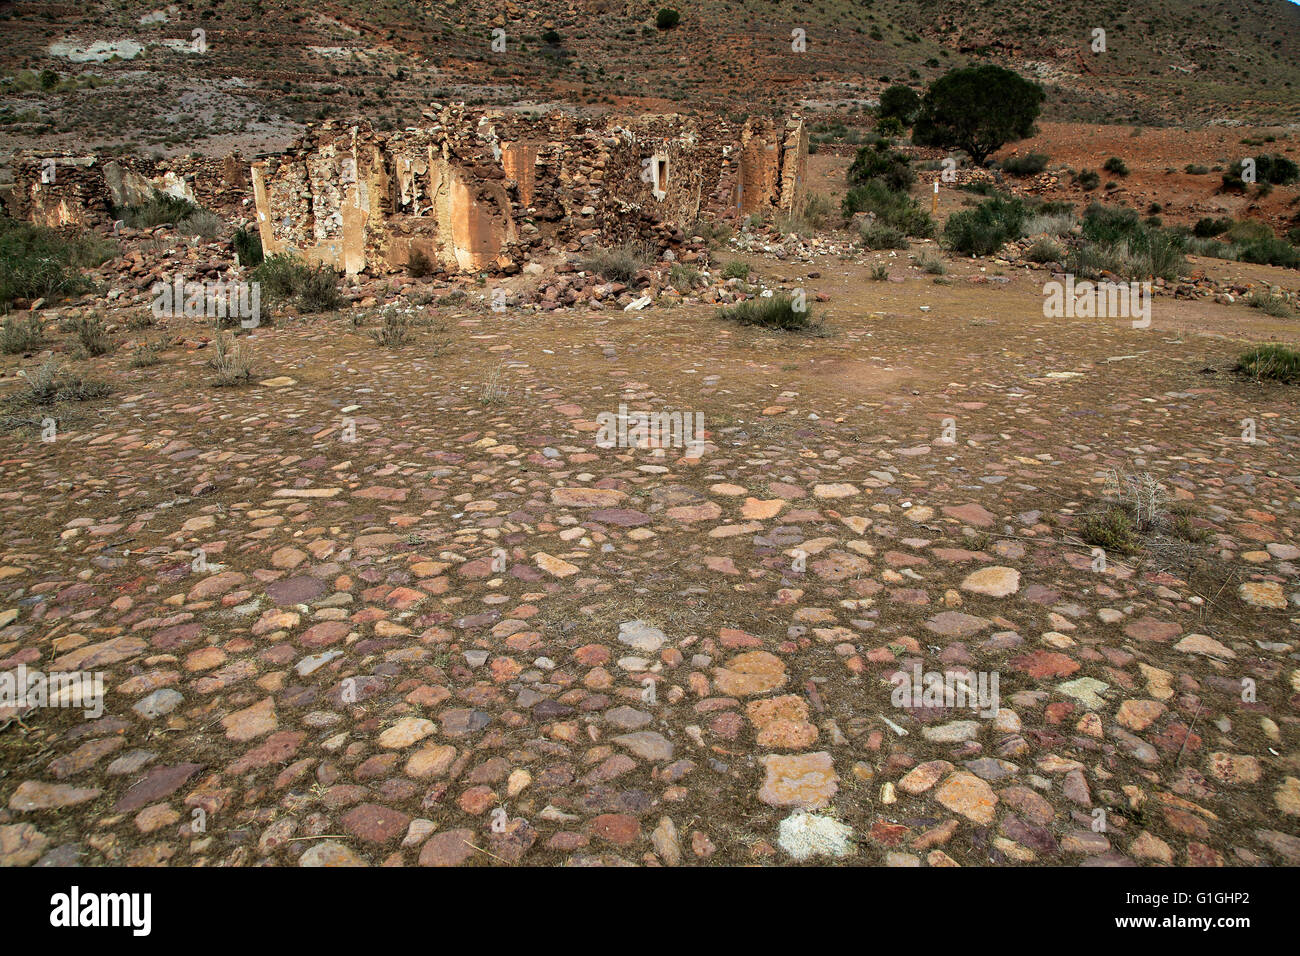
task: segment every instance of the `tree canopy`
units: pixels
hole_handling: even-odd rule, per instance
[[[878,113],[880,120],[895,117],[906,127],[911,126],[915,120],[921,105],[921,97],[916,91],[906,85],[896,84],[887,88],[881,95]]]
[[[934,81],[923,98],[913,132],[913,143],[965,150],[976,164],[982,166],[990,155],[1005,144],[1031,135],[1045,95],[1042,86],[1023,78],[1013,71],[994,65],[984,65],[954,70]]]

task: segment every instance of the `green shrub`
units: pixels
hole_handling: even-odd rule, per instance
[[[881,180],[890,191],[905,192],[915,183],[916,177],[907,155],[888,148],[883,142],[878,142],[873,146],[865,146],[859,150],[848,171],[848,182],[854,186],[861,186],[872,180]]]
[[[297,302],[300,311],[304,313],[315,313],[335,311],[343,307],[345,300],[338,288],[339,274],[334,268],[321,264],[308,269],[298,293]]]
[[[898,119],[900,128],[909,126],[914,122],[921,106],[921,97],[914,89],[902,84],[893,84],[882,93],[878,110],[878,116],[881,120]]]
[[[1002,171],[1009,175],[1020,177],[1035,175],[1043,172],[1049,160],[1048,154],[1031,152],[1022,156],[1013,156],[1004,161],[1001,165]]]
[[[1276,344],[1268,344],[1254,347],[1241,355],[1236,366],[1236,370],[1257,380],[1267,380],[1290,384],[1300,382],[1300,351]]]
[[[339,273],[326,264],[310,266],[287,254],[281,253],[268,257],[250,273],[250,281],[260,283],[262,291],[271,301],[292,301],[303,314],[337,310],[342,307],[344,300],[338,289]]]
[[[130,228],[141,229],[164,224],[175,224],[198,212],[203,211],[201,207],[186,199],[159,192],[155,192],[151,199],[143,203],[125,207],[115,210],[115,216]]]
[[[1130,172],[1123,158],[1112,156],[1107,159],[1103,165],[1103,170],[1117,176],[1127,176]]]
[[[1076,180],[1081,187],[1086,191],[1091,191],[1097,188],[1100,184],[1100,175],[1094,171],[1085,169],[1078,174]]]
[[[1274,238],[1272,230],[1266,223],[1255,220],[1241,220],[1231,224],[1226,231],[1226,237],[1229,241],[1237,243],[1244,243],[1257,240]]]
[[[66,401],[84,401],[102,397],[111,393],[111,387],[104,383],[84,380],[80,376],[65,372],[58,360],[51,357],[31,375],[27,376],[27,388],[11,397],[10,401],[19,405],[50,405]]]
[[[113,256],[117,250],[116,244],[91,233],[60,230],[18,222],[0,215],[0,308],[7,308],[16,299],[54,299],[89,289],[89,284],[80,274],[79,269],[99,265]]]
[[[433,264],[425,253],[417,248],[412,248],[408,254],[407,269],[408,275],[414,278],[423,278],[432,274],[434,270]]]
[[[876,133],[883,138],[892,139],[900,137],[904,134],[905,130],[903,122],[897,117],[890,116],[880,119],[877,123],[875,129]]]
[[[947,267],[943,260],[939,257],[931,253],[925,253],[917,261],[917,265],[921,268],[928,274],[941,276],[947,273]]]
[[[200,208],[177,221],[176,226],[178,231],[185,235],[193,236],[211,241],[216,238],[226,226],[225,220],[207,209]]]
[[[622,246],[612,248],[596,247],[580,264],[582,270],[596,274],[607,280],[626,283],[632,280],[640,270],[647,266],[649,258],[645,250],[635,243],[626,243]]]
[[[659,30],[668,30],[677,26],[680,21],[680,14],[677,10],[668,8],[661,8],[658,12],[656,18],[656,25]]]
[[[1233,225],[1233,221],[1230,217],[1222,218],[1202,217],[1193,228],[1193,235],[1200,238],[1208,238],[1220,235],[1226,231]]]
[[[802,310],[796,309],[794,300],[790,296],[774,295],[748,300],[719,310],[719,318],[747,325],[790,331],[804,330],[812,327],[811,310],[806,307]]]
[[[691,291],[700,277],[700,271],[695,267],[680,263],[674,263],[669,271],[668,283],[676,290],[684,295]]]
[[[259,232],[256,228],[248,229],[241,227],[235,230],[233,238],[233,248],[240,265],[246,267],[256,267],[264,261],[264,255]]]
[[[1065,255],[1065,249],[1057,243],[1049,239],[1039,239],[1030,246],[1025,255],[1029,261],[1040,264],[1052,262],[1062,262]]]
[[[747,279],[750,273],[750,267],[748,263],[743,262],[736,260],[732,260],[726,264],[723,270],[723,277],[727,279],[735,278],[744,280]]]
[[[842,207],[846,219],[861,211],[874,213],[878,224],[892,227],[905,235],[920,238],[931,238],[935,232],[934,222],[917,201],[904,192],[891,190],[883,180],[875,179],[850,190],[845,197]]]
[[[886,265],[878,263],[871,268],[869,276],[873,281],[886,281],[889,277],[889,271]]]
[[[1237,259],[1244,262],[1292,268],[1300,267],[1300,250],[1281,239],[1275,238],[1249,240],[1237,246]]]
[[[1254,293],[1246,300],[1250,306],[1274,317],[1288,318],[1292,316],[1292,310],[1288,301],[1282,296],[1269,293]]]
[[[77,320],[75,331],[81,347],[87,355],[96,356],[105,354],[112,350],[112,341],[106,330],[102,318],[97,312],[88,316],[84,316]]]
[[[974,256],[987,256],[997,251],[1008,241],[1019,238],[1028,215],[1027,206],[1019,199],[993,198],[985,201],[974,209],[961,211],[952,215],[944,226],[943,241],[946,247],[953,251]]]
[[[36,350],[43,341],[43,324],[35,313],[28,312],[21,317],[14,315],[6,317],[0,329],[0,350],[7,354],[18,354]]]
[[[1133,521],[1123,507],[1114,504],[1102,514],[1085,516],[1080,524],[1079,535],[1086,544],[1099,547],[1112,554],[1132,554],[1138,547]]]
[[[1300,166],[1285,156],[1274,154],[1262,154],[1252,158],[1255,162],[1255,182],[1261,186],[1288,185],[1300,179]],[[1231,165],[1222,175],[1222,189],[1230,191],[1241,191],[1247,185],[1243,178],[1244,162],[1239,160]]]
[[[878,222],[869,222],[862,227],[860,235],[863,246],[867,249],[873,250],[896,249],[909,249],[909,243],[904,233],[894,227]]]
[[[1186,252],[1191,255],[1229,260],[1236,260],[1238,253],[1237,249],[1232,245],[1217,239],[1213,239],[1192,237],[1186,241]]]
[[[1112,243],[1142,235],[1145,231],[1136,210],[1126,206],[1110,206],[1094,202],[1085,211],[1082,223],[1082,232],[1085,240],[1107,243]]]

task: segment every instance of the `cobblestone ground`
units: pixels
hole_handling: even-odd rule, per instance
[[[516,317],[446,312],[447,334],[422,329],[404,349],[380,349],[342,317],[294,320],[253,334],[254,383],[213,388],[197,321],[156,368],[131,369],[126,348],[77,366],[116,389],[110,398],[68,406],[55,442],[11,436],[0,461],[0,668],[104,672],[105,711],[95,720],[72,708],[7,709],[0,720],[0,863],[106,865],[497,865],[827,863],[901,866],[1300,864],[1297,435],[1295,389],[1246,383],[1228,372],[1241,343],[1198,333],[1196,323],[1267,339],[1254,310],[1159,300],[1150,330],[1102,320],[1044,320],[1033,280],[942,288],[915,274],[901,284],[831,286],[827,336],[788,336],[732,327],[697,308]],[[1098,553],[1079,536],[1083,516],[1105,512],[1111,470],[1160,481],[1170,533],[1148,535],[1134,554]],[[627,408],[703,414],[705,452],[596,447],[597,415]],[[937,693],[899,699],[929,672],[998,693],[971,706]]]

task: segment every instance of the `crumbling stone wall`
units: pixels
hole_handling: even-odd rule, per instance
[[[102,167],[97,166],[95,156],[49,155],[22,153],[14,158],[14,187],[10,194],[9,214],[14,218],[50,227],[73,226],[90,226],[109,218],[109,197],[105,187]]]
[[[746,121],[740,135],[739,164],[734,202],[742,215],[770,210],[791,211],[801,202],[806,192],[806,178],[808,147],[808,131],[801,116],[788,118],[780,128],[769,117],[753,118]]]
[[[687,239],[686,231],[699,217],[725,218],[758,208],[790,208],[800,194],[808,137],[798,117],[779,128],[768,119],[738,128],[721,120],[703,121],[675,114],[647,115],[593,126],[563,111],[544,116],[452,106],[425,113],[426,126],[383,134],[363,125],[345,128],[330,122],[307,132],[285,155],[252,165],[252,179],[263,248],[269,253],[289,251],[351,272],[401,270],[418,251],[445,273],[483,271],[511,273],[540,256],[639,239],[663,249]]]
[[[147,202],[157,191],[182,198],[228,215],[237,214],[247,196],[246,164],[237,153],[219,160],[190,158],[169,160],[135,158],[104,160],[92,155],[57,155],[25,150],[14,157],[14,185],[6,199],[9,214],[15,218],[53,227],[68,226],[92,227],[111,222],[113,209]]]

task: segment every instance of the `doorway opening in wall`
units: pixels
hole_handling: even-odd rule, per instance
[[[668,163],[666,157],[657,157],[656,184],[658,189],[662,191],[666,189],[668,174]]]

